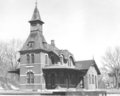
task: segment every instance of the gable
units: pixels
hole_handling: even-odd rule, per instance
[[[87,72],[87,74],[92,74],[97,75],[97,71],[95,67],[94,66],[90,66]]]
[[[76,69],[77,68],[81,70],[88,70],[91,66],[95,66],[94,67],[97,72],[97,74],[100,74],[100,71],[95,61],[96,60],[86,60],[82,61],[79,61],[75,62]]]

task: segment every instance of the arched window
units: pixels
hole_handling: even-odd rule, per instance
[[[97,76],[95,76],[95,85],[97,89]]]
[[[71,55],[69,58],[68,66],[72,66],[74,64],[73,61],[73,57]]]
[[[27,83],[34,83],[34,73],[30,71],[31,72],[27,72]]]
[[[89,73],[89,84],[91,84],[91,75]]]
[[[27,62],[29,65],[30,61],[30,56],[31,55],[27,54]]]
[[[34,62],[34,54],[31,54],[31,58],[33,64]]]
[[[27,76],[27,83],[30,83],[30,73],[28,71]]]
[[[46,53],[45,58],[45,63],[47,66],[48,62],[48,55]]]
[[[62,65],[63,63],[63,55],[60,55],[60,61]]]
[[[94,84],[94,75],[92,75],[92,84]]]
[[[32,71],[31,78],[31,83],[34,83],[34,73]]]
[[[72,62],[71,58],[69,58],[69,61],[68,66],[71,66]]]

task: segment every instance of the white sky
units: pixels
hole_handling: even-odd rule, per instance
[[[120,46],[120,0],[38,0],[38,7],[42,19],[45,23],[43,27],[43,33],[48,43],[50,43],[50,39],[54,39],[57,47],[61,49],[67,49],[72,53],[74,54],[75,61],[76,60],[92,59],[94,55],[94,57],[99,67],[101,64],[101,56],[103,56],[108,47],[111,47]],[[28,21],[31,19],[35,5],[35,0],[0,0],[0,40],[7,41],[11,39],[17,39],[26,40],[30,32],[30,27]]]

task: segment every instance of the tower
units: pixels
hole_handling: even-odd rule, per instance
[[[42,33],[42,26],[44,23],[41,19],[37,6],[37,4],[36,4],[33,14],[33,15],[30,21],[29,20],[31,27],[31,32],[35,32],[38,31]]]
[[[42,28],[42,26],[44,23],[41,19],[38,8],[37,9],[37,4],[36,4],[31,20],[29,21],[30,25],[30,33],[28,37],[21,50],[20,51],[20,85],[21,89],[33,89],[35,90],[40,89],[44,89],[45,87],[45,82],[43,73],[42,68],[45,65],[46,59],[49,60],[45,57],[48,57],[48,55],[46,51],[47,49],[47,43],[43,35]]]

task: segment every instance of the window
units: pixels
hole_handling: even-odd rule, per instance
[[[27,72],[27,83],[34,83],[34,73],[30,71],[31,72]]]
[[[33,48],[34,42],[35,41],[32,41],[28,42],[27,46],[31,48],[32,46]]]
[[[45,58],[45,64],[48,64],[48,55],[46,53]]]
[[[68,66],[71,66],[72,64],[72,60],[70,56]]]
[[[27,76],[27,83],[30,83],[30,75],[28,71]]]
[[[60,55],[60,61],[62,65],[63,63],[63,57],[64,56]]]
[[[69,67],[71,65],[71,61],[69,57],[68,64]]]
[[[30,56],[31,55],[27,54],[27,62],[29,65],[30,61]]]
[[[91,75],[89,73],[89,84],[91,84]]]
[[[92,84],[94,84],[94,75],[92,75]]]
[[[95,85],[97,89],[97,76],[95,76]]]
[[[31,54],[31,58],[33,64],[34,62],[34,54]]]
[[[72,56],[69,57],[68,66],[73,66],[74,65],[74,61]]]
[[[34,83],[34,74],[32,72],[31,77],[31,83]]]

